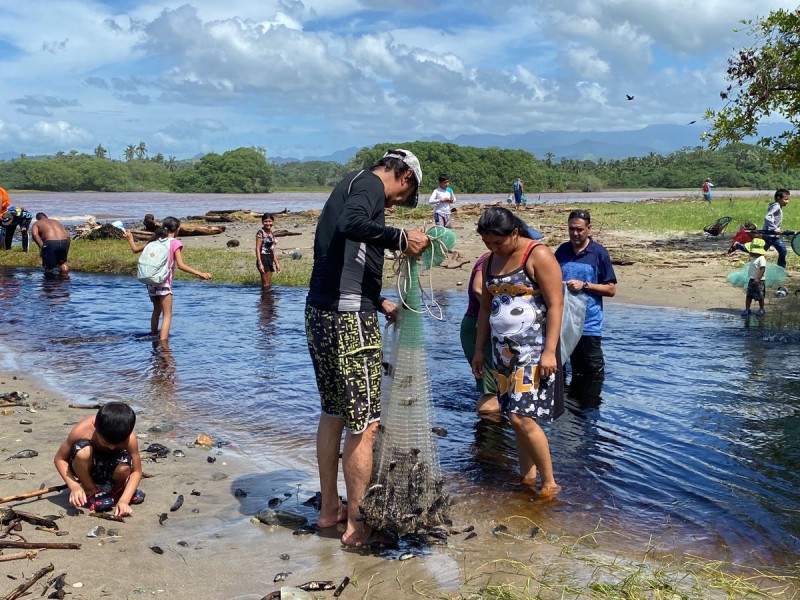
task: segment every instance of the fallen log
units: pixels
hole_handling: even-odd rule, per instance
[[[66,484],[55,486],[53,486],[39,490],[4,497],[0,498],[0,504],[1,504],[13,501],[36,497],[49,493],[63,490],[68,488]],[[13,512],[19,514],[17,510]]]
[[[223,226],[215,226],[191,224],[181,224],[177,237],[189,237],[196,236],[217,235],[223,233],[227,229]],[[153,232],[141,229],[130,229],[134,239],[136,242],[149,241],[153,236]]]
[[[37,557],[39,550],[29,550],[29,551],[10,554],[4,555],[0,555],[0,562],[10,561],[14,560],[27,559],[31,560]]]
[[[55,566],[51,564],[42,568],[33,575],[33,576],[6,595],[3,600],[15,600],[20,597],[41,578],[48,573],[52,572]]]
[[[276,237],[280,237],[297,236],[302,235],[302,232],[294,232],[286,230],[278,230],[273,232],[273,236]]]
[[[33,549],[81,549],[81,543],[68,543],[46,542],[22,542],[10,540],[0,540],[0,548]]]

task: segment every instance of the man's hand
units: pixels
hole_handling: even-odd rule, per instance
[[[431,245],[430,239],[424,231],[420,229],[418,230],[405,230],[408,242],[407,248],[405,249],[404,253],[417,259],[421,255],[423,251]]]
[[[584,282],[580,280],[566,280],[566,284],[569,291],[575,293],[582,291],[583,289]]]
[[[389,299],[384,298],[381,303],[380,310],[386,317],[387,323],[391,324],[395,322],[397,314],[397,304]]]

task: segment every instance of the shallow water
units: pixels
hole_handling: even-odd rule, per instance
[[[519,515],[557,534],[583,535],[594,530],[613,531],[620,547],[645,550],[652,535],[658,548],[734,560],[790,564],[800,559],[800,473],[800,365],[792,358],[800,348],[800,332],[774,332],[728,315],[608,303],[604,347],[608,366],[604,402],[599,410],[580,412],[573,409],[547,428],[557,478],[565,490],[553,503],[541,504],[517,486],[512,434],[505,427],[482,424],[473,414],[474,385],[458,341],[459,322],[467,302],[465,293],[437,293],[446,321],[426,320],[428,361],[433,385],[436,424],[449,430],[447,438],[437,438],[448,489],[467,518],[497,520]],[[280,488],[302,485],[303,492],[317,490],[313,443],[319,402],[303,331],[304,288],[279,288],[263,300],[259,289],[180,281],[176,286],[175,313],[169,352],[148,336],[150,305],[144,287],[129,277],[73,274],[68,281],[45,276],[38,270],[0,269],[0,296],[5,315],[0,337],[4,368],[16,368],[41,377],[75,401],[123,399],[136,405],[144,423],[176,422],[175,437],[184,440],[207,428],[254,462],[254,472],[283,472]]]
[[[23,205],[33,213],[42,212],[53,218],[67,222],[84,222],[89,215],[101,220],[141,220],[145,214],[152,213],[160,219],[170,215],[180,218],[205,214],[209,211],[243,209],[261,212],[278,212],[285,209],[295,212],[322,208],[328,193],[282,192],[267,194],[176,194],[156,192],[127,193],[115,192],[71,192],[67,193],[29,193],[13,195],[12,202]],[[675,191],[613,191],[592,193],[547,193],[530,195],[530,202],[541,203],[583,203],[617,201],[629,202],[657,198],[699,197],[699,192]],[[506,200],[506,194],[458,194],[459,203],[485,203]],[[772,195],[772,191],[736,191],[720,192],[720,197],[741,196]]]

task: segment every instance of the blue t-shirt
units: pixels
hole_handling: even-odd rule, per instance
[[[555,256],[561,267],[564,281],[573,279],[601,284],[616,283],[617,281],[610,257],[606,249],[601,245],[590,239],[587,247],[576,255],[570,242],[563,243],[555,252]],[[587,299],[586,315],[583,333],[584,336],[602,336],[603,302],[602,297],[591,293],[586,293]]]

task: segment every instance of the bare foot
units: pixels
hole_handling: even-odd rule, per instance
[[[543,486],[539,491],[539,495],[543,498],[552,498],[562,491],[562,487],[556,484],[555,485]]]
[[[536,476],[534,471],[534,475],[532,477],[530,476],[521,478],[520,483],[522,486],[527,487],[533,489],[536,487]]]
[[[342,544],[351,548],[359,548],[368,547],[374,544],[391,547],[397,544],[397,537],[388,532],[382,531],[377,531],[373,529],[364,536],[363,532],[356,533],[355,531],[344,534],[341,539]]]
[[[323,516],[321,512],[317,520],[317,526],[320,528],[326,528],[336,526],[338,523],[347,522],[347,509],[343,504],[339,503],[337,508],[337,512],[335,516]]]

